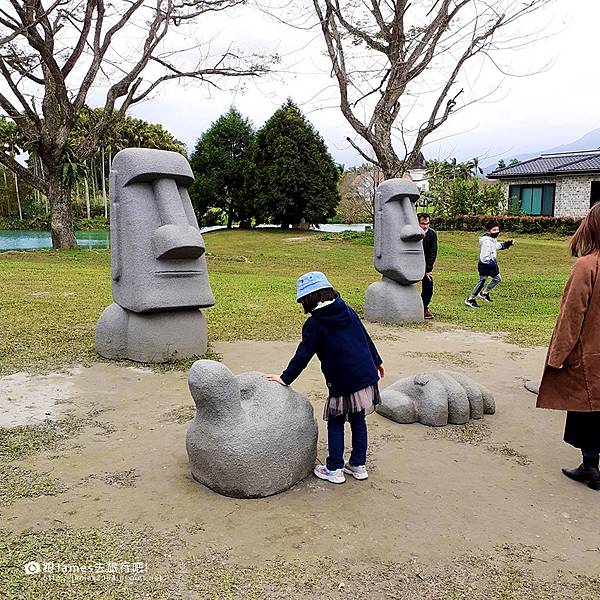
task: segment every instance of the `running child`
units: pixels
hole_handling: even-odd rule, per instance
[[[288,366],[281,375],[267,375],[267,379],[278,382],[283,385],[290,385],[306,367],[315,353],[319,359],[328,389],[328,398],[325,404],[324,418],[328,423],[328,437],[329,455],[325,465],[317,465],[314,469],[315,476],[338,485],[345,482],[344,472],[361,481],[369,476],[366,468],[367,438],[366,414],[372,412],[375,405],[380,403],[378,380],[384,377],[383,362],[366,330],[355,311],[345,303],[322,272],[309,272],[299,278],[296,284],[296,301],[302,304],[305,313],[312,315],[305,321],[302,331],[302,340]],[[352,432],[352,450],[348,461],[344,461],[344,428],[348,419]]]
[[[480,248],[480,254],[478,263],[479,281],[471,293],[468,299],[464,301],[465,305],[471,308],[479,308],[476,298],[478,297],[489,303],[493,302],[489,292],[502,281],[497,260],[497,251],[507,249],[515,245],[514,240],[509,240],[505,242],[497,242],[500,231],[500,227],[497,220],[490,220],[486,225],[486,232],[483,236],[479,238]],[[488,277],[492,280],[487,284]]]

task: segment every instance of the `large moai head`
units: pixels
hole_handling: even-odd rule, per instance
[[[139,313],[175,309],[208,307],[215,304],[208,279],[204,244],[187,189],[194,179],[189,163],[178,153],[151,149],[131,148],[120,151],[114,158],[110,174],[112,289],[114,301],[124,308]]]
[[[383,182],[377,189],[375,196],[375,219],[374,228],[375,254],[374,263],[376,270],[386,277],[405,285],[413,284],[423,279],[425,272],[425,261],[422,242],[424,233],[419,226],[415,208],[415,204],[419,196],[418,187],[411,181],[400,179],[391,179]]]

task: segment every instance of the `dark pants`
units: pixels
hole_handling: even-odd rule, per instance
[[[582,449],[583,464],[588,468],[593,468],[598,469],[600,461],[600,452],[591,450]]]
[[[600,453],[600,411],[590,412],[580,412],[568,411],[565,426],[564,441],[573,446],[581,449],[584,465],[593,468],[598,468]]]
[[[325,464],[329,470],[336,470],[344,467],[344,431],[346,419],[349,421],[352,433],[352,450],[349,462],[353,466],[360,466],[365,465],[366,461],[367,441],[367,428],[365,418],[365,410],[359,412],[344,414],[334,417],[329,417],[328,422],[328,437],[329,455]]]
[[[433,278],[427,275],[426,274],[422,281],[422,289],[421,296],[423,302],[424,310],[427,311],[432,298],[434,289]]]

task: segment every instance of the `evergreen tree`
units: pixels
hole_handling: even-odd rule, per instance
[[[202,215],[210,208],[220,208],[227,214],[227,228],[231,227],[235,220],[247,225],[256,214],[253,199],[253,179],[254,167],[252,159],[254,132],[250,122],[241,115],[235,108],[231,108],[226,114],[217,119],[198,141],[190,160],[196,178],[190,189],[192,201],[198,214]]]
[[[278,109],[257,133],[255,159],[259,194],[258,201],[264,213],[275,223],[285,227],[303,222],[311,224],[321,223],[333,216],[340,199],[337,187],[339,172],[321,136],[307,120],[296,105],[289,99],[282,107]]]

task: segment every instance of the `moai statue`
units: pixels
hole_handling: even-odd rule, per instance
[[[179,153],[149,149],[131,148],[120,151],[113,159],[110,176],[112,291],[114,301],[102,314],[96,326],[96,352],[107,358],[157,363],[206,353],[207,335],[205,317],[200,309],[213,306],[215,302],[209,285],[204,244],[187,189],[194,179],[188,161]]]
[[[422,242],[424,233],[419,226],[415,208],[415,203],[419,196],[418,188],[412,181],[401,179],[391,179],[383,182],[377,189],[375,197],[374,250],[374,263],[376,270],[382,274],[382,280],[371,284],[367,290],[365,300],[365,317],[367,321],[393,323],[420,322],[424,320],[423,304],[416,283],[422,280],[425,274],[425,261]]]
[[[376,411],[383,416],[400,423],[420,423],[431,426],[444,426],[448,424],[465,424],[471,419],[480,419],[485,414],[495,414],[495,402],[492,393],[486,388],[467,376],[447,369],[422,373],[401,379],[381,391],[381,404],[376,406]]]
[[[222,363],[200,359],[194,363],[189,374],[189,387],[196,405],[196,416],[190,424],[187,434],[186,446],[194,479],[221,494],[232,497],[243,498],[265,497],[284,491],[312,473],[316,458],[317,428],[312,406],[308,400],[290,387],[268,381],[263,373],[251,372],[236,376]]]

